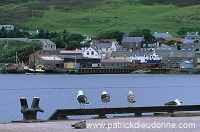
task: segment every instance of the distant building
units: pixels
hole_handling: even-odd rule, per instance
[[[105,60],[101,60],[101,64],[102,68],[128,68],[128,67],[130,63],[130,61],[124,60],[118,60],[104,59]]]
[[[0,40],[4,40],[8,41],[13,40],[24,41],[25,42],[38,41],[42,43],[42,50],[56,50],[56,44],[54,43],[49,39],[35,39],[21,38],[0,38]]]
[[[28,39],[28,42],[34,41],[38,41],[42,43],[43,45],[42,49],[45,50],[56,50],[56,44],[54,43],[49,39]]]
[[[0,25],[0,31],[3,27],[5,30],[14,30],[14,26],[12,25]]]
[[[100,60],[102,59],[90,58],[65,58],[64,61],[64,68],[68,69],[72,69],[87,68],[100,68],[101,66],[101,62]]]
[[[149,51],[147,50],[152,51],[158,46],[159,48],[159,43],[158,45],[156,41],[142,41],[141,44],[141,51]]]
[[[45,70],[51,70],[59,68],[63,68],[63,59],[61,59],[58,55],[61,53],[57,50],[40,50],[36,51],[33,55],[33,53],[29,55],[29,67],[32,68],[33,68],[34,65],[39,66],[37,65],[42,65],[40,66],[44,67]]]
[[[99,53],[97,48],[88,47],[90,48],[84,47],[86,48],[82,48],[83,53],[83,57],[88,58],[97,58],[101,59],[102,57],[100,53]]]
[[[160,33],[156,32],[152,35],[156,38],[155,39],[163,38],[164,39],[170,38],[174,38],[171,36],[172,35],[167,32],[165,33]]]
[[[110,60],[126,60],[130,62],[130,57],[132,53],[133,52],[125,51],[115,51],[111,53]]]
[[[192,63],[189,61],[182,61],[180,64],[180,68],[193,68],[194,67]]]
[[[172,35],[167,32],[165,33],[160,33],[156,32],[152,35],[155,37],[156,41],[162,44],[163,44],[165,40],[173,39],[173,37],[171,36]]]
[[[139,50],[141,46],[141,42],[143,38],[141,37],[124,37],[122,40],[121,44],[123,48],[128,49],[126,50],[136,51],[134,50]]]
[[[199,40],[200,38],[199,34],[197,33],[199,32],[190,32],[189,34],[189,31],[185,37],[185,39],[183,43],[184,44],[192,43],[196,40]]]
[[[75,58],[73,59],[83,58],[82,51],[80,50],[60,50],[59,49],[60,53],[59,57],[63,59],[66,58]]]

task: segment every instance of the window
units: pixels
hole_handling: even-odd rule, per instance
[[[89,55],[89,51],[87,51],[87,55]]]
[[[94,55],[94,51],[91,51],[91,55]]]

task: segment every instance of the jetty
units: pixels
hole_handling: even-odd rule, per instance
[[[68,119],[68,116],[87,115],[98,115],[98,118],[102,118],[106,117],[106,114],[121,114],[134,113],[136,117],[141,117],[142,115],[142,113],[154,113],[158,112],[173,113],[179,111],[200,111],[200,105],[181,105],[179,106],[155,106],[137,107],[128,107],[110,108],[100,108],[82,109],[59,109],[55,110],[55,112],[47,119],[49,120],[53,120]]]

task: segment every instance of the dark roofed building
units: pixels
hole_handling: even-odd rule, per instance
[[[143,51],[154,50],[157,46],[157,42],[155,41],[142,41],[141,44],[141,51]]]
[[[185,37],[185,39],[183,43],[183,44],[187,44],[192,43],[196,40],[200,40],[200,36],[199,36],[198,32],[190,32],[189,34],[189,31]]]
[[[113,51],[110,56],[110,59],[113,60],[126,60],[130,62],[130,57],[132,54],[132,52],[126,51]]]
[[[140,49],[141,45],[142,37],[124,37],[122,40],[121,44],[124,49],[125,47],[125,49],[134,51]]]
[[[152,35],[156,38],[154,39],[164,38],[162,39],[170,38],[174,38],[171,36],[172,35],[167,32],[165,33],[160,33],[156,32]]]

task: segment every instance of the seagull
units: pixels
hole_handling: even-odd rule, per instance
[[[109,94],[105,91],[103,91],[101,96],[101,100],[104,104],[105,102],[105,108],[106,108],[108,101],[109,103],[111,99]]]
[[[80,109],[82,104],[84,107],[84,104],[89,104],[87,97],[83,94],[83,91],[79,90],[77,93],[77,99],[80,104]]]
[[[132,104],[136,102],[135,97],[136,96],[134,96],[132,91],[129,91],[127,96],[127,100],[129,104],[129,108],[130,106],[130,104]]]
[[[182,102],[178,99],[173,100],[175,101],[171,101],[163,104],[163,106],[172,106],[181,105]]]

